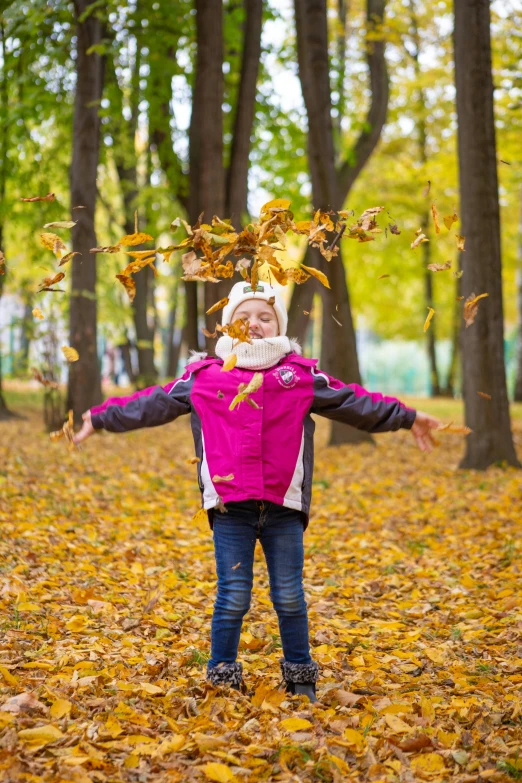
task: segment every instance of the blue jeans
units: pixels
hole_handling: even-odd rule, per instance
[[[227,504],[227,514],[215,510],[213,516],[213,533],[218,583],[211,630],[211,656],[207,667],[236,661],[243,618],[250,606],[253,577],[254,552],[257,539],[261,542],[268,568],[271,600],[277,614],[284,657],[287,662],[305,664],[312,662],[309,650],[308,619],[302,579],[304,560],[303,531],[303,515],[299,512],[271,502],[253,500]]]

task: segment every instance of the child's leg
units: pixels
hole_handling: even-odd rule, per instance
[[[260,536],[268,568],[270,581],[270,595],[278,617],[284,659],[281,664],[284,678],[287,682],[299,683],[316,681],[318,677],[318,665],[312,659],[310,654],[307,610],[302,579],[304,560],[303,529],[302,516],[299,512],[271,503],[265,524],[261,529]]]
[[[218,584],[211,629],[211,657],[207,666],[207,678],[214,684],[240,685],[243,666],[236,660],[243,618],[250,606],[253,577],[253,568],[254,554],[257,536],[256,530],[257,520],[254,503],[229,504],[227,513],[215,512],[213,520],[213,534]]]

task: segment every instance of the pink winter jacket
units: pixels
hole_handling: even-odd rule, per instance
[[[154,386],[125,397],[111,398],[91,409],[93,428],[121,432],[164,424],[190,412],[196,454],[199,458],[198,477],[204,508],[209,511],[209,521],[212,528],[212,509],[219,503],[250,500],[271,501],[303,512],[308,523],[312,486],[314,421],[310,414],[318,414],[372,433],[411,428],[417,412],[395,398],[369,392],[357,384],[345,384],[317,369],[317,361],[291,352],[275,365],[263,371],[263,384],[251,397],[259,407],[255,408],[244,402],[231,411],[229,407],[241,383],[248,384],[254,375],[252,370],[235,368],[221,373],[222,360],[210,357],[188,363],[183,376],[163,386]],[[233,480],[213,483],[213,477],[233,474]]]

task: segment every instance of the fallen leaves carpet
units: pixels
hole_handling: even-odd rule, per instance
[[[188,419],[150,431],[92,437],[80,453],[50,443],[36,416],[0,425],[0,780],[10,783],[141,781],[379,781],[454,780],[464,783],[522,778],[522,601],[520,585],[522,546],[522,476],[516,470],[495,466],[485,473],[456,472],[463,440],[447,435],[429,458],[418,451],[408,432],[379,436],[377,448],[326,448],[326,423],[319,422],[312,519],[305,536],[305,580],[313,657],[321,666],[317,705],[282,692],[278,659],[282,656],[276,618],[269,599],[267,574],[259,544],[256,551],[254,595],[241,635],[240,655],[248,693],[217,691],[205,682],[215,578],[211,531],[201,515],[194,466],[186,463],[193,453]]]

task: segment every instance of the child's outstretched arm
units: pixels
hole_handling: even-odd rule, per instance
[[[113,432],[124,432],[144,427],[152,427],[167,423],[181,415],[191,413],[190,394],[193,381],[193,375],[188,369],[182,377],[170,382],[164,386],[155,386],[136,392],[128,397],[114,397],[107,400],[101,405],[93,407],[83,415],[83,425],[79,432],[74,436],[73,441],[77,444],[89,437],[95,430],[104,429]]]
[[[372,433],[392,431],[402,428],[411,430],[421,451],[431,451],[434,442],[430,433],[430,429],[436,429],[441,423],[438,419],[409,407],[396,398],[370,392],[357,384],[345,384],[341,381],[330,376],[318,369],[313,369],[314,387],[314,399],[310,413],[315,413]]]

